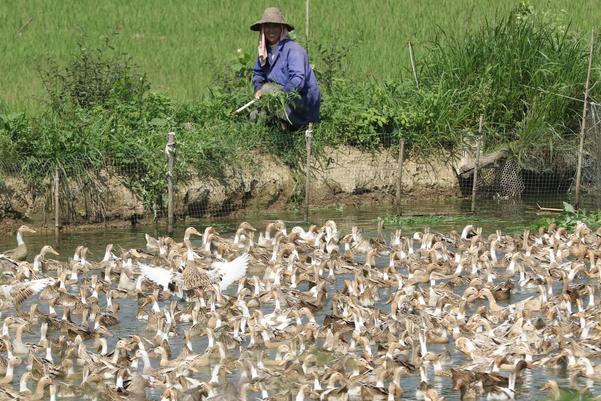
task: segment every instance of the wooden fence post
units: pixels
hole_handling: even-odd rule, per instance
[[[304,211],[304,220],[307,224],[309,220],[309,207],[310,197],[309,193],[310,181],[311,152],[312,148],[312,140],[313,124],[309,123],[307,130],[305,131],[306,143],[306,157],[305,180],[305,188]]]
[[[471,208],[471,212],[475,214],[476,202],[477,186],[478,174],[480,159],[481,144],[482,140],[483,120],[484,116],[480,115],[477,144],[476,153],[476,162],[474,170],[473,179],[472,193]]]
[[[579,209],[580,205],[581,180],[582,174],[583,150],[586,127],[586,123],[588,104],[589,87],[591,72],[595,35],[594,28],[591,34],[591,39],[589,53],[587,76],[585,84],[584,102],[580,135],[578,154],[575,195],[575,201],[574,201],[576,209]]]
[[[398,172],[398,177],[396,185],[396,191],[395,202],[397,210],[397,214],[400,215],[402,214],[401,205],[400,207],[401,201],[402,175],[403,164],[404,160],[404,138],[400,137],[399,141],[398,167],[397,165]]]
[[[59,193],[59,189],[60,185],[59,176],[59,170],[57,165],[54,170],[54,181],[53,185],[54,193],[54,197],[55,231],[55,235],[58,239],[59,236],[60,224],[60,216]]]
[[[168,189],[168,234],[173,236],[174,226],[173,188],[174,166],[175,159],[176,141],[175,133],[170,131],[167,135],[167,143],[165,149],[165,153],[168,159],[167,183]]]

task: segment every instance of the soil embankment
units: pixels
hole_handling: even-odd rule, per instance
[[[188,170],[188,179],[177,184],[174,201],[175,215],[192,217],[219,216],[249,211],[278,210],[286,208],[302,199],[304,188],[304,171],[294,170],[276,156],[255,154],[249,161],[243,161],[236,167],[226,166],[219,177],[208,177]],[[377,152],[365,153],[351,147],[344,146],[324,151],[327,157],[315,160],[311,167],[311,181],[310,190],[312,207],[324,207],[334,205],[386,204],[394,200],[399,173],[397,155],[387,149]],[[70,199],[61,206],[61,215],[66,216],[64,221],[90,223],[110,221],[118,225],[154,215],[152,209],[145,206],[141,196],[126,185],[126,179],[102,171],[98,175],[104,182],[105,193],[90,193],[89,189],[70,183],[68,195]],[[423,196],[460,196],[457,174],[458,168],[449,156],[439,155],[427,158],[410,157],[404,160],[402,171],[402,198],[409,198]],[[25,183],[18,177],[6,177],[0,189],[0,218],[4,230],[11,230],[13,225],[26,221],[35,226],[51,225],[52,217],[50,195],[34,197]]]

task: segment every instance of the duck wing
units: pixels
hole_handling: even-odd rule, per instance
[[[25,255],[26,253],[26,248],[22,245],[15,248],[0,252],[0,258],[4,257],[7,258],[18,261],[19,261],[25,258],[19,258],[22,254],[23,253],[23,249],[25,249]]]
[[[233,283],[245,276],[248,266],[249,256],[246,252],[230,262],[225,262],[217,261],[212,263],[213,270],[206,272],[212,280],[220,280],[220,290],[223,291],[229,287]]]
[[[27,282],[19,283],[9,286],[5,287],[5,295],[7,292],[16,307],[23,302],[30,297],[38,293],[47,287],[54,284],[55,280],[52,278],[45,278],[41,279],[33,280]]]
[[[5,253],[1,254],[0,255],[0,268],[4,269],[5,270],[13,270],[17,268],[18,266],[18,262]]]
[[[163,290],[168,289],[169,283],[173,280],[181,280],[181,274],[159,267],[152,266],[148,264],[138,263],[138,266],[142,275],[146,278],[154,282],[163,288]]]

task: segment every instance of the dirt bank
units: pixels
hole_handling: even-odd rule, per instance
[[[243,161],[236,167],[226,166],[219,176],[208,177],[193,171],[188,171],[189,180],[177,182],[174,203],[175,214],[178,218],[220,216],[249,212],[281,210],[300,203],[304,197],[304,171],[293,169],[274,155],[254,154],[249,160]],[[335,149],[328,149],[323,153],[328,156],[314,161],[310,170],[310,190],[311,207],[323,207],[337,205],[389,204],[394,201],[399,173],[397,155],[386,148],[378,152],[366,153],[350,147],[343,146]],[[159,207],[154,210],[144,205],[139,194],[128,187],[124,178],[102,170],[97,175],[104,183],[102,193],[92,192],[84,186],[69,181],[69,200],[61,203],[61,214],[63,224],[93,224],[128,225],[134,222],[152,221],[153,216],[164,217],[166,207]],[[449,156],[442,154],[427,158],[407,157],[403,163],[401,194],[403,199],[425,196],[460,196],[457,175],[458,168]],[[51,195],[33,197],[24,182],[17,177],[6,177],[0,188],[0,230],[11,230],[24,220],[35,226],[52,226]]]

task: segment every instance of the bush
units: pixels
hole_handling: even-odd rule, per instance
[[[78,43],[78,48],[70,63],[63,68],[49,59],[47,66],[40,68],[40,74],[44,86],[48,93],[51,109],[60,114],[74,108],[90,109],[97,106],[108,107],[115,103],[124,102],[139,101],[150,87],[145,74],[137,73],[131,63],[130,57],[117,51],[111,43],[111,38],[107,37],[102,46],[95,49],[89,49],[83,42]]]

